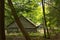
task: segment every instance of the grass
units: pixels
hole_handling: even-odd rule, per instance
[[[9,33],[11,34],[6,34],[6,36],[23,36],[23,34],[21,33]],[[42,36],[44,35],[38,32],[34,33],[32,32],[28,34],[31,36]]]

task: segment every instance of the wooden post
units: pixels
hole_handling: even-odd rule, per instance
[[[25,29],[22,24],[18,17],[15,9],[13,5],[11,0],[8,0],[8,3],[12,12],[12,14],[18,26],[26,39],[27,40],[31,40],[29,35],[28,32],[25,31]]]
[[[50,38],[50,35],[48,30],[46,18],[45,11],[45,5],[44,4],[45,0],[42,0],[42,5],[43,11],[44,23],[44,27],[45,25],[44,29],[45,39],[46,37],[46,30],[47,32],[48,38]]]
[[[5,34],[4,23],[4,0],[0,0],[0,40],[5,40]]]

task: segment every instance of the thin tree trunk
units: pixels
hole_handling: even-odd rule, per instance
[[[11,9],[12,13],[12,15],[13,15],[16,22],[21,31],[26,39],[27,40],[31,40],[29,35],[28,32],[25,31],[25,29],[21,23],[21,22],[18,17],[15,9],[13,5],[11,0],[8,0],[8,3]]]
[[[45,13],[45,5],[44,4],[45,0],[42,0],[42,6],[43,10],[44,22],[44,27],[45,25],[44,29],[45,39],[46,37],[46,30],[47,32],[48,38],[50,38],[50,35],[48,30],[46,18]]]
[[[5,34],[4,23],[4,0],[0,0],[0,40],[5,40]]]

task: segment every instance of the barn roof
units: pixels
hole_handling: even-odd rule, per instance
[[[34,25],[32,26],[36,28],[36,25],[30,20],[22,15],[19,17],[24,19],[32,25]],[[16,21],[14,21],[7,26],[8,27]],[[21,21],[21,20],[20,19],[20,21]]]

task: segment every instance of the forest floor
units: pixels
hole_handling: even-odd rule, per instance
[[[60,40],[60,32],[57,33],[53,36],[50,35],[50,39],[43,38],[42,36],[31,36],[31,39],[34,40]],[[14,36],[10,37],[12,36],[8,37],[7,36],[6,40],[24,40],[26,39],[22,36],[16,36],[12,37]],[[40,30],[41,33],[43,33],[43,30]]]
[[[58,33],[54,36],[53,36],[49,39],[45,39],[42,37],[31,37],[32,40],[60,40],[60,33]],[[14,36],[16,37],[8,37],[7,40],[25,40],[25,38],[24,37],[20,37]]]
[[[51,40],[60,40],[60,32],[58,33],[53,37],[51,37]]]

